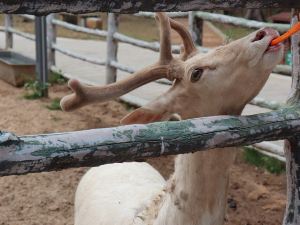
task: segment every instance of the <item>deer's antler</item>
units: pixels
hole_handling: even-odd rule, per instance
[[[71,111],[88,104],[95,102],[101,102],[113,99],[122,95],[145,84],[158,79],[165,78],[172,80],[179,77],[182,73],[181,72],[181,65],[180,60],[173,59],[171,51],[171,41],[170,34],[171,30],[170,21],[165,13],[157,13],[156,16],[160,23],[160,42],[161,46],[160,53],[160,58],[158,62],[139,71],[133,74],[129,77],[115,83],[104,86],[89,86],[81,84],[79,81],[72,79],[70,80],[68,86],[75,92],[72,94],[64,97],[61,101],[61,106],[64,111]],[[190,46],[185,50],[189,52]]]
[[[192,55],[198,51],[194,43],[191,35],[186,27],[180,23],[170,18],[169,17],[170,24],[172,29],[173,29],[179,34],[181,38],[183,43],[183,47],[181,50],[181,54],[180,58],[185,61],[190,55]]]
[[[166,15],[165,13],[159,13],[156,13],[156,18],[160,23],[160,59],[159,59],[161,64],[168,64],[173,58],[171,51],[171,34],[170,23],[169,19]]]

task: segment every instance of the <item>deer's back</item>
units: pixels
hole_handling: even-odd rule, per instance
[[[126,225],[132,224],[135,217],[150,204],[151,200],[159,193],[160,193],[165,185],[165,181],[161,175],[152,167],[146,163],[139,163],[134,162],[130,163],[118,163],[101,166],[90,169],[83,177],[80,182],[76,192],[75,203],[75,225]]]

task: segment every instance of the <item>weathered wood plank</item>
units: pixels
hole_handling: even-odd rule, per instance
[[[283,221],[283,225],[300,225],[300,169],[300,135],[295,135],[292,137],[285,141],[286,166],[287,178],[287,202],[285,216]],[[293,57],[292,72],[292,84],[291,97],[288,102],[295,105],[299,104],[300,100],[300,34],[298,33],[293,35],[291,39],[291,44]],[[292,25],[298,22],[298,12],[294,12],[292,20]]]
[[[17,137],[12,134],[4,132],[0,133],[0,176],[14,174],[22,174],[32,172],[48,171],[71,167],[86,166],[95,166],[107,163],[138,160],[150,157],[156,157],[161,155],[178,154],[222,147],[247,145],[267,140],[274,140],[288,138],[300,133],[300,106],[295,106],[292,108],[285,108],[275,111],[267,113],[248,116],[221,116],[193,119],[184,121],[155,123],[144,125],[132,125],[110,128],[64,133]]]
[[[183,11],[211,9],[245,8],[300,8],[300,1],[296,0],[263,0],[265,1],[257,0],[226,0],[228,1],[220,0],[175,0],[163,1],[155,0],[151,1],[147,0],[86,0],[41,0],[37,1],[27,0],[2,0],[0,3],[0,13],[20,13],[41,15],[56,12],[83,13],[102,11],[120,13],[132,13],[140,11]]]

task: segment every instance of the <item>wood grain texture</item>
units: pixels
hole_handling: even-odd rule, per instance
[[[140,11],[183,11],[211,9],[245,8],[300,8],[300,1],[296,0],[235,0],[175,0],[163,1],[155,0],[151,1],[147,0],[125,0],[127,1],[119,0],[41,0],[37,1],[27,0],[2,0],[0,3],[0,13],[15,13],[34,14],[38,15],[47,14],[55,12],[84,13],[100,11],[122,13],[132,13]]]

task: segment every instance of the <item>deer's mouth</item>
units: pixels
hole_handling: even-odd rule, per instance
[[[255,38],[251,41],[253,42],[262,41],[262,40],[267,38],[268,40],[267,45],[265,51],[265,53],[274,52],[276,52],[280,50],[283,45],[282,43],[276,44],[278,45],[271,46],[271,41],[279,36],[279,33],[275,30],[271,28],[263,28],[257,32]]]
[[[279,44],[272,46],[269,44],[265,52],[266,53],[272,52],[276,52],[280,50],[283,46],[282,42],[281,44],[280,42]]]

